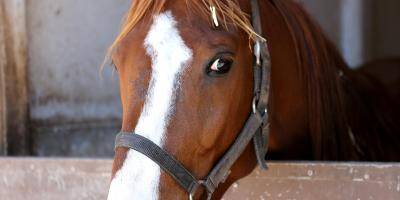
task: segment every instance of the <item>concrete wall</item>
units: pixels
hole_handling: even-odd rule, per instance
[[[119,104],[117,79],[111,80],[107,69],[105,79],[100,81],[99,70],[107,47],[115,36],[119,28],[120,22],[127,5],[128,0],[91,0],[81,1],[59,0],[42,0],[40,1],[28,1],[28,8],[29,60],[31,95],[31,118],[35,121],[58,122],[61,117],[64,123],[90,119],[95,120],[110,118],[119,118],[120,111]]]
[[[29,48],[29,75],[30,97],[30,116],[32,124],[34,137],[35,155],[48,155],[62,153],[73,156],[86,155],[92,154],[82,151],[83,146],[91,147],[94,155],[102,155],[101,150],[92,145],[93,140],[82,141],[82,139],[91,134],[93,139],[100,138],[100,134],[109,135],[109,144],[113,141],[113,132],[117,131],[119,125],[121,109],[119,97],[118,76],[112,78],[110,69],[106,67],[103,80],[100,77],[99,72],[106,50],[119,30],[121,20],[129,5],[130,0],[87,0],[83,1],[59,0],[42,0],[38,1],[27,1],[27,9]],[[48,148],[48,144],[62,147],[66,145],[66,149],[58,151]]]

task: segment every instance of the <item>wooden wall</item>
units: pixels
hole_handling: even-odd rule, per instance
[[[233,185],[226,194],[224,200],[243,200],[247,199],[256,200],[270,199],[279,200],[354,200],[396,200],[400,199],[400,164],[384,163],[310,163],[306,162],[278,163],[270,163],[269,171],[261,171],[257,169],[249,176]],[[1,199],[28,200],[91,200],[106,199],[110,182],[111,160],[66,159],[14,159],[0,159],[0,195]]]
[[[25,8],[25,0],[8,0],[4,1],[0,1],[0,87],[0,149],[1,154],[16,155],[25,155],[29,153],[28,116],[28,101],[27,78],[27,42]]]
[[[6,56],[5,51],[5,40],[4,36],[5,26],[3,26],[4,22],[4,20],[3,13],[4,15],[3,6],[3,1],[1,1],[0,4],[0,155],[5,155],[7,151],[7,134],[6,117],[7,109],[6,111],[5,81]]]

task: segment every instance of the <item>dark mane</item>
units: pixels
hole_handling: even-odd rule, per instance
[[[347,65],[334,46],[325,36],[322,31],[299,4],[285,0],[273,0],[274,3],[284,18],[295,42],[298,61],[301,65],[300,70],[302,78],[306,82],[307,90],[309,125],[310,135],[312,139],[314,159],[322,160],[396,160],[397,155],[390,154],[389,152],[400,152],[400,145],[396,144],[400,140],[399,135],[400,130],[398,123],[388,110],[384,108],[385,103],[389,103],[390,99],[376,80],[349,69]]]

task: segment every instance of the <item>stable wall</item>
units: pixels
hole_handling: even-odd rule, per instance
[[[117,33],[124,13],[128,8],[130,0],[88,0],[82,1],[60,0],[42,0],[38,1],[26,1],[26,12],[28,40],[28,79],[30,120],[28,138],[32,138],[32,148],[33,154],[41,156],[54,156],[58,155],[73,156],[112,156],[114,135],[119,129],[121,112],[118,87],[118,76],[111,77],[111,69],[106,68],[103,80],[99,75],[99,70],[107,48]],[[321,25],[329,37],[337,46],[351,66],[356,66],[369,60],[394,55],[400,55],[400,27],[397,23],[400,19],[400,0],[381,0],[377,1],[367,0],[300,0]]]
[[[100,67],[104,58],[106,50],[118,32],[124,12],[128,9],[130,0],[88,0],[82,1],[60,0],[41,0],[39,1],[27,1],[27,15],[29,64],[29,83],[30,115],[33,138],[34,154],[42,156],[49,155],[87,156],[104,155],[111,155],[113,133],[117,131],[120,124],[120,116],[121,110],[119,96],[118,76],[112,76],[110,68],[106,67],[104,72],[100,72]],[[103,78],[99,75],[103,73]]]

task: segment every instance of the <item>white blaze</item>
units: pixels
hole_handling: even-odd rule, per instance
[[[135,133],[142,135],[162,147],[165,134],[171,113],[174,107],[175,90],[180,80],[180,76],[183,71],[192,57],[192,51],[185,44],[176,27],[177,23],[169,11],[156,16],[144,42],[147,54],[151,57],[152,63],[152,74],[145,104],[135,129]],[[153,200],[158,199],[158,188],[160,177],[160,167],[145,156],[133,150],[129,150],[125,161],[122,167],[116,174],[111,183],[108,200],[134,200],[138,199],[145,200]]]

